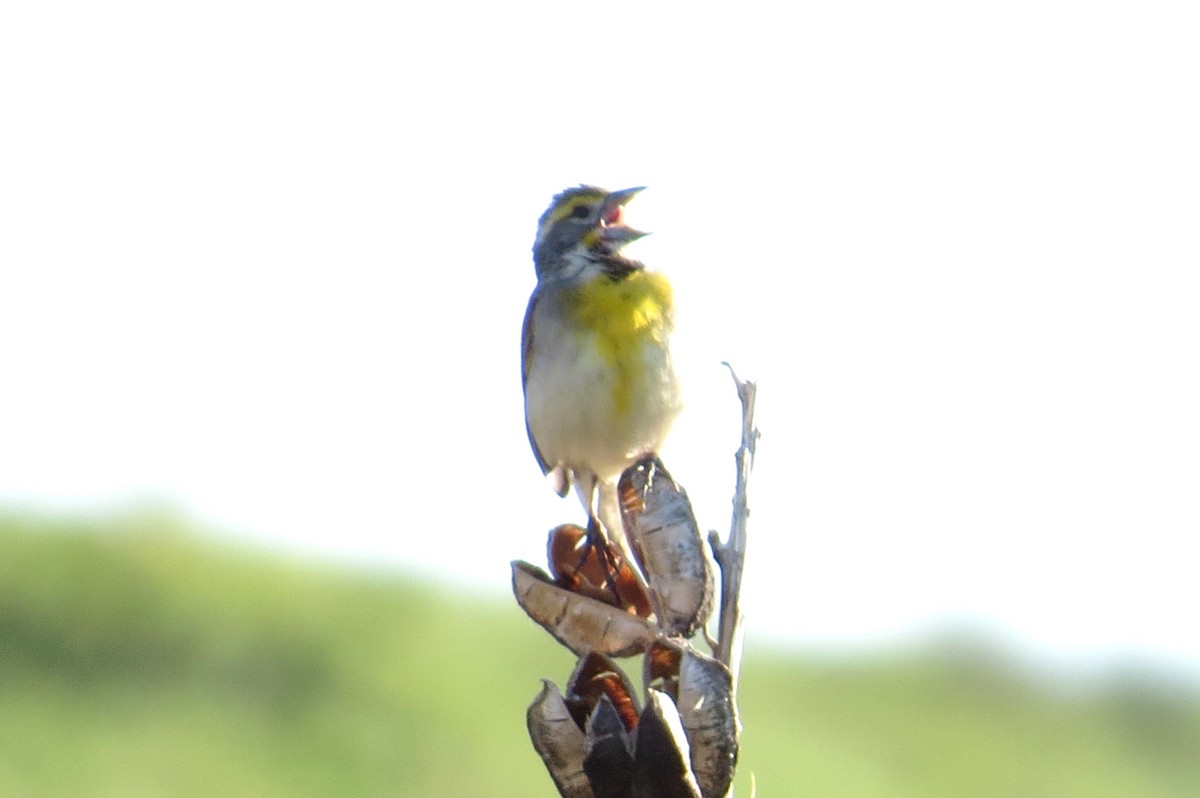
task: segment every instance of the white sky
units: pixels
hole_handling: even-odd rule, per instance
[[[751,633],[785,635],[811,645],[891,638],[945,619],[975,619],[1064,657],[1134,650],[1200,663],[1197,534],[1200,530],[1200,145],[1200,13],[1191,2],[822,3],[763,5],[509,3],[451,4],[228,2],[8,3],[0,25],[0,505],[93,508],[149,497],[170,500],[215,527],[350,557],[410,562],[503,592],[510,558],[541,559],[545,530],[580,513],[546,489],[524,439],[518,364],[519,325],[534,279],[529,254],[536,219],[553,193],[577,182],[651,186],[630,208],[631,224],[655,231],[634,253],[674,279],[680,304],[679,356],[691,376],[690,408],[664,455],[708,526],[727,526],[738,415],[723,359],[760,382],[761,450],[752,488]]]

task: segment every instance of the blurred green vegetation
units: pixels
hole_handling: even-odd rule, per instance
[[[526,737],[523,714],[543,675],[563,683],[573,661],[510,602],[456,594],[400,573],[329,566],[205,540],[171,517],[148,514],[105,521],[56,520],[18,515],[0,516],[0,796],[554,796],[554,791]],[[1129,677],[1070,691],[1027,676],[1001,655],[934,650],[833,660],[756,650],[751,644],[742,676],[743,755],[737,792],[748,797],[753,771],[759,796],[839,798],[1071,798],[1200,796],[1200,703],[1193,692],[1167,683]]]

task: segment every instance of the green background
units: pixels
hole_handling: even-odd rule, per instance
[[[564,683],[573,660],[510,601],[451,590],[400,572],[318,564],[194,535],[174,516],[149,514],[105,520],[56,519],[11,513],[0,521],[0,796],[555,796],[553,788],[525,735],[524,712],[545,676]],[[770,650],[749,639],[739,694],[744,731],[737,794],[749,797],[752,774],[758,795],[833,798],[1032,798],[1200,796],[1200,699],[1193,683],[1132,668],[1076,683],[1040,672],[1017,657],[968,637],[921,649],[840,656]]]

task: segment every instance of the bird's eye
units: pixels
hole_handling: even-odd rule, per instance
[[[572,218],[581,219],[587,218],[591,212],[590,206],[584,204],[582,205],[577,205],[572,209],[571,216]]]

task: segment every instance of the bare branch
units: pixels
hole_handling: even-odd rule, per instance
[[[747,524],[750,511],[747,496],[747,486],[760,433],[754,425],[756,382],[740,380],[730,364],[725,363],[735,383],[742,409],[742,426],[741,443],[735,455],[736,471],[736,482],[729,539],[723,544],[715,532],[710,532],[709,542],[722,573],[720,612],[717,645],[713,655],[727,665],[733,674],[735,686],[740,667],[742,639],[742,617],[739,598],[747,543]]]

